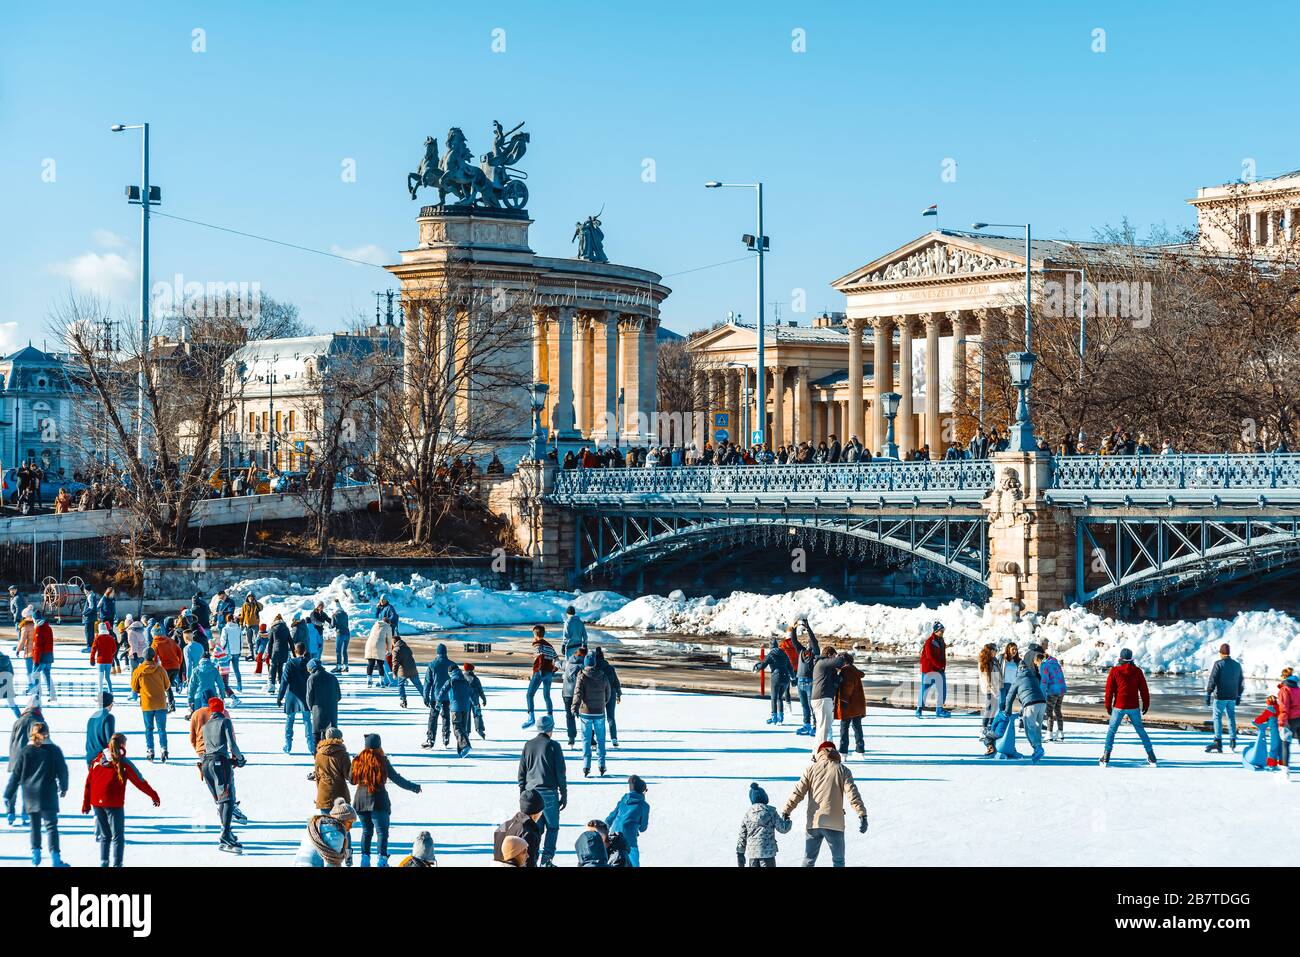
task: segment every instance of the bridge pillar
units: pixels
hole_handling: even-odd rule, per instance
[[[988,582],[993,604],[1008,602],[1022,610],[1044,613],[1063,608],[1072,600],[1074,590],[1075,528],[1069,512],[1052,507],[1044,497],[1051,481],[1050,458],[1046,453],[1002,452],[992,456],[995,467],[994,488],[984,500],[988,516],[989,552]]]
[[[532,587],[542,589],[566,589],[570,587],[577,559],[575,552],[577,537],[575,513],[546,500],[554,490],[557,467],[553,461],[535,462],[521,461],[516,471],[508,480],[497,483],[489,492],[489,509],[508,518],[519,551],[531,561]]]

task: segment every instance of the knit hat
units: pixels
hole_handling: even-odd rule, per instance
[[[211,712],[220,714],[224,712],[224,702],[222,698],[216,697],[208,698],[207,704]]]
[[[1120,661],[1132,661],[1133,657],[1133,653],[1131,649],[1125,648],[1120,651],[1119,655]]]
[[[501,852],[503,860],[507,861],[511,861],[521,854],[527,852],[528,846],[525,839],[515,835],[507,835],[502,842]]]
[[[413,843],[411,857],[430,863],[436,862],[434,841],[429,831],[421,831]]]
[[[109,692],[103,692],[100,697],[102,707],[106,708],[113,704],[113,695]]]
[[[358,817],[357,813],[344,797],[339,796],[334,799],[333,805],[329,812],[329,816],[335,820],[343,824],[352,823],[356,821]]]
[[[535,789],[527,789],[520,793],[519,807],[522,812],[526,814],[534,814],[542,811],[544,807],[544,803],[540,794]]]
[[[538,726],[541,732],[545,733],[549,733],[554,730],[555,724],[553,717],[550,715],[544,715],[539,719]]]
[[[147,661],[151,661],[155,660],[157,656],[157,651],[152,647],[150,647],[145,650],[145,658]]]
[[[584,667],[595,667],[597,662],[594,653],[588,653],[583,660]]]
[[[628,777],[628,785],[630,791],[643,794],[648,790],[647,784],[637,775],[634,774]]]
[[[769,803],[769,798],[765,791],[758,783],[752,782],[749,788],[749,799],[752,804],[765,804]]]

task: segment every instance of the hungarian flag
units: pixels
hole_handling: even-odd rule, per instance
[[[932,204],[926,208],[921,215],[924,216],[937,216],[938,209],[937,204]]]

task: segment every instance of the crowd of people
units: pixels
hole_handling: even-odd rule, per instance
[[[93,814],[101,866],[123,866],[128,792],[137,790],[158,807],[163,799],[129,755],[140,747],[139,735],[119,730],[119,702],[139,710],[145,762],[171,761],[169,734],[186,736],[215,809],[220,850],[243,853],[235,826],[249,821],[238,800],[236,781],[249,765],[236,731],[245,688],[263,693],[284,717],[284,753],[293,751],[300,723],[302,750],[311,757],[312,809],[294,859],[303,866],[388,866],[393,806],[389,787],[421,793],[386,754],[379,732],[365,731],[362,750],[350,756],[339,726],[347,720],[341,682],[352,672],[350,619],[338,602],[266,621],[256,594],[197,594],[173,615],[119,616],[114,590],[83,590],[83,653],[94,674],[97,707],[84,728],[82,814]],[[813,867],[825,845],[835,866],[844,866],[847,813],[855,814],[860,834],[869,828],[866,808],[845,758],[866,753],[864,677],[852,650],[821,643],[804,617],[767,647],[753,670],[764,673],[772,725],[783,724],[796,692],[800,717],[795,733],[809,739],[810,762],[778,812],[761,785],[751,783],[736,848],[738,866],[775,867],[777,836],[792,830],[791,815],[806,802],[803,864]],[[494,865],[555,867],[560,821],[569,801],[568,761],[579,760],[583,777],[608,775],[608,749],[619,749],[617,714],[624,693],[617,669],[571,606],[554,640],[541,623],[533,628],[531,667],[524,687],[525,729],[536,729],[518,759],[519,811],[493,832]],[[14,662],[0,651],[0,696],[15,713],[4,796],[8,821],[30,829],[33,865],[47,848],[53,866],[65,866],[59,843],[60,803],[76,778],[43,708],[59,699],[52,675],[55,636],[43,609],[9,588],[17,656],[26,667],[26,707],[17,705]],[[461,760],[472,757],[471,734],[485,741],[487,696],[471,662],[456,663],[441,642],[421,672],[394,605],[382,595],[374,608],[374,623],[361,641],[366,687],[390,689],[399,708],[409,708],[408,683],[428,710],[425,748],[452,748]],[[1042,761],[1047,743],[1066,740],[1062,703],[1069,689],[1061,663],[1041,636],[1021,650],[1014,642],[983,647],[977,663],[983,703],[980,739],[985,757]],[[634,772],[606,818],[588,821],[574,845],[578,866],[641,866],[640,838],[650,827],[649,783]],[[1300,724],[1300,677],[1287,668],[1255,723],[1260,729],[1242,762],[1259,770],[1286,769]],[[1107,676],[1104,703],[1109,722],[1099,764],[1108,765],[1122,723],[1130,723],[1153,767],[1158,763],[1143,721],[1152,699],[1143,673],[1126,648]],[[1209,752],[1237,746],[1236,710],[1244,690],[1243,670],[1226,643],[1208,677],[1205,696],[1214,718]],[[949,718],[945,628],[937,621],[919,651],[915,718]],[[436,866],[434,836],[424,830],[399,866]],[[553,688],[558,682],[564,724],[557,723]],[[353,827],[360,822],[360,855],[354,853]],[[1024,737],[1030,753],[1016,751],[1017,731]],[[183,726],[169,716],[184,708]]]

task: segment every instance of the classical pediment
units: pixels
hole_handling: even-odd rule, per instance
[[[831,283],[835,288],[842,289],[868,284],[908,281],[1023,270],[1023,263],[1009,259],[999,250],[982,247],[977,240],[929,234]]]

